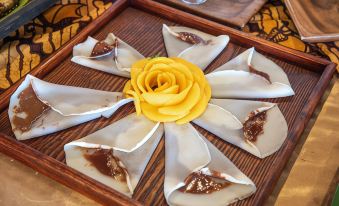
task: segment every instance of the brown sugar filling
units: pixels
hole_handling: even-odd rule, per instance
[[[97,42],[94,47],[91,53],[91,57],[94,57],[107,54],[111,52],[112,52],[112,51],[115,47],[114,45],[110,45],[105,42],[101,41],[99,42]]]
[[[206,44],[208,43],[203,39],[197,35],[193,34],[194,33],[184,32],[178,32],[178,36],[179,35],[177,38],[181,40],[190,44],[197,44],[201,43]]]
[[[31,129],[33,123],[38,119],[45,113],[50,110],[50,107],[39,100],[34,91],[31,85],[30,85],[19,94],[19,103],[18,105],[14,107],[14,114],[13,120],[14,130],[18,130],[22,132],[26,132]],[[22,113],[25,115],[17,115]]]
[[[243,124],[244,137],[249,141],[254,142],[257,140],[258,135],[262,134],[264,132],[263,129],[264,123],[265,123],[267,118],[267,114],[266,111],[264,111],[256,114],[253,112],[250,113],[248,118]]]
[[[185,193],[202,194],[209,194],[220,190],[230,185],[231,183],[227,181],[216,178],[203,174],[200,172],[192,172],[185,180],[185,186],[182,187],[178,190]],[[216,180],[221,180],[219,181]]]
[[[267,80],[271,83],[272,83],[270,79],[270,76],[266,73],[255,69],[253,66],[249,65],[248,64],[249,70],[249,72],[252,73],[256,74],[260,76],[261,76]]]
[[[119,158],[114,156],[113,154],[113,150],[111,149],[103,149],[99,148],[101,149],[85,149],[85,151],[83,155],[91,164],[93,166],[101,173],[108,176],[112,177],[117,180],[122,182],[126,182],[126,175],[127,171],[119,165],[120,160],[119,159]]]

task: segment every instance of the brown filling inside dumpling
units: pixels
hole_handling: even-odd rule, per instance
[[[89,161],[91,164],[93,166],[101,173],[108,176],[112,177],[116,180],[120,181],[121,182],[126,182],[126,175],[127,171],[123,167],[119,166],[121,165],[119,158],[113,155],[113,150],[111,149],[103,149],[100,148],[96,149],[84,149],[84,155],[85,159]]]
[[[256,114],[253,112],[250,113],[247,120],[243,123],[243,127],[244,135],[245,139],[251,142],[255,142],[260,134],[263,134],[264,130],[264,125],[266,121],[267,117],[266,111],[264,111]]]
[[[216,191],[219,191],[224,188],[230,185],[231,183],[223,179],[217,177],[205,175],[200,172],[192,172],[185,180],[185,186],[182,187],[178,190],[185,193],[202,194],[208,194],[212,193]]]
[[[19,103],[18,105],[14,107],[14,109],[13,114],[14,112],[13,120],[12,122],[14,126],[14,130],[19,130],[22,132],[26,132],[31,129],[33,123],[38,119],[45,113],[50,110],[50,107],[39,100],[34,91],[31,85],[30,85],[20,93],[18,97],[19,97]]]

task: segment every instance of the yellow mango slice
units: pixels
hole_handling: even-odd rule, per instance
[[[144,102],[141,102],[141,108],[143,115],[144,115],[149,119],[153,121],[160,122],[172,122],[178,119],[179,119],[184,116],[188,114],[186,113],[185,113],[181,115],[176,116],[170,115],[165,115],[158,112],[158,108]]]
[[[176,70],[185,75],[186,79],[191,80],[193,80],[193,75],[190,70],[190,69],[185,66],[186,65],[175,63],[170,63],[172,64],[168,65],[172,67],[172,69]]]
[[[175,62],[174,60],[164,57],[157,57],[159,58],[154,58],[149,60],[145,65],[144,67],[144,71],[149,71],[151,67],[153,67],[154,64],[169,64]]]
[[[195,65],[183,59],[177,58],[158,57],[158,58],[140,60],[133,65],[131,71],[131,80],[127,82],[123,90],[126,97],[133,97],[137,113],[138,114],[143,114],[148,118],[154,121],[165,122],[175,122],[179,124],[184,124],[198,117],[204,112],[211,97],[211,89],[201,69]]]
[[[174,86],[169,87],[165,89],[159,88],[156,89],[155,92],[159,92],[165,94],[177,94],[179,90],[179,86],[178,85],[174,85]]]
[[[143,93],[142,95],[143,99],[148,103],[154,106],[166,106],[173,105],[177,104],[185,99],[192,86],[192,82],[190,82],[188,87],[184,90],[181,92],[177,94],[172,94],[154,93],[149,93],[151,92]]]
[[[186,100],[184,100],[178,104],[170,106],[165,107],[161,107],[160,106],[159,111],[161,114],[172,115],[179,115],[184,113],[188,113],[198,102],[200,99],[201,94],[199,85],[196,83],[195,82],[192,88],[185,99]]]
[[[127,97],[128,99],[128,97],[132,97],[128,94],[127,95],[127,91],[131,90],[132,88],[131,84],[131,80],[129,80],[129,82],[128,80],[124,86],[123,91],[123,92],[126,98]]]
[[[140,60],[132,64],[132,68],[136,68],[143,69],[148,62],[149,62],[150,58],[146,58],[141,60]]]
[[[185,74],[168,65],[162,64],[157,64],[153,66],[149,71],[152,71],[159,70],[163,72],[168,72],[174,75],[176,80],[176,82],[179,86],[180,87],[180,91],[184,89],[186,86],[186,81]],[[187,69],[186,73],[188,71]]]
[[[140,115],[141,113],[141,109],[139,96],[136,94],[137,93],[131,90],[129,90],[126,92],[129,96],[130,94],[134,99],[134,103],[136,110],[137,115]]]
[[[205,93],[203,94],[203,98],[202,98],[200,103],[195,105],[191,110],[189,114],[180,119],[179,119],[175,122],[178,124],[184,124],[189,122],[199,117],[205,111],[209,101],[211,97],[211,89],[209,85],[208,84],[205,88]]]
[[[137,86],[141,93],[146,92],[147,92],[145,89],[145,78],[147,73],[143,71],[143,72],[140,73],[137,78]]]
[[[157,75],[161,74],[161,71],[153,71],[146,73],[145,81],[145,85],[148,92],[152,92],[153,90],[152,86],[153,87],[156,86],[156,81]]]

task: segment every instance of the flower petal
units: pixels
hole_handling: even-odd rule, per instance
[[[118,67],[120,66],[124,68],[131,68],[133,63],[141,59],[144,59],[144,56],[137,51],[126,43],[119,39],[118,40],[119,45],[118,48],[118,58],[119,64],[118,66],[113,58],[114,52],[109,55],[103,57],[97,58],[91,58],[90,55],[95,45],[98,41],[90,37],[86,41],[77,45],[73,49],[73,58],[70,60],[83,66],[89,67],[95,69],[109,73],[125,77],[129,77],[130,75],[128,71],[123,71]],[[116,37],[111,33],[106,36],[105,42],[111,45],[117,37]]]
[[[229,41],[229,37],[226,35],[221,35],[217,37],[194,29],[185,27],[180,27],[174,26],[168,27],[167,25],[163,25],[162,31],[167,53],[169,57],[179,57],[191,62],[193,62],[197,65],[203,70],[221,53],[226,46]],[[198,36],[199,38],[203,39],[205,43],[195,44],[192,45],[177,38],[177,35],[172,35],[179,32],[186,32],[191,33]]]
[[[199,118],[193,120],[194,123],[214,134],[226,141],[237,146],[258,157],[263,158],[272,154],[278,150],[284,142],[287,137],[287,133],[288,129],[286,121],[278,106],[272,103],[245,100],[217,99],[211,99],[212,106],[207,107],[206,112],[202,114]],[[252,111],[266,111],[266,115],[267,115],[265,123],[263,127],[263,133],[258,135],[257,140],[253,142],[251,142],[245,139],[243,130],[239,122],[244,123],[248,116]]]
[[[184,100],[178,104],[171,106],[161,107],[160,106],[158,110],[161,114],[172,115],[179,115],[183,113],[188,113],[198,102],[201,98],[199,97],[203,94],[201,93],[200,92],[200,88],[198,84],[196,83],[194,83],[194,84],[190,91]]]
[[[286,74],[278,65],[261,54],[255,51],[253,48],[247,50],[211,73],[206,75],[206,79],[210,84],[212,88],[212,96],[215,98],[274,98],[294,95],[294,92],[290,84]],[[256,73],[250,72],[249,65],[259,72],[265,74],[271,80],[269,81]]]
[[[163,128],[162,124],[153,122],[142,116],[132,114],[116,122],[81,139],[69,143],[64,146],[66,157],[66,161],[67,165],[95,179],[100,182],[109,186],[129,196],[131,196],[143,173],[147,165],[163,134]],[[91,148],[113,149],[113,155],[119,159],[127,172],[127,182],[120,182],[109,176],[103,175],[84,158],[84,149],[89,149]]]
[[[213,201],[213,205],[222,206],[246,198],[255,192],[256,188],[253,182],[247,177],[222,153],[211,143],[198,132],[195,129],[191,124],[178,125],[173,123],[165,123],[165,170],[164,193],[166,200],[169,205],[180,205],[184,206],[193,205],[197,206],[210,205]],[[220,190],[207,194],[193,194],[179,191],[179,189],[186,185],[185,178],[194,172],[200,172],[205,175],[217,178],[221,181],[224,180],[230,183],[230,184]]]
[[[131,99],[124,99],[122,93],[116,92],[108,92],[84,88],[60,85],[52,84],[38,79],[28,74],[25,79],[11,97],[8,113],[14,134],[18,140],[23,140],[32,138],[52,133],[98,118],[102,116],[109,117],[121,106],[133,100]],[[20,108],[19,104],[20,100],[19,95],[30,86],[32,85],[34,92],[38,98],[42,98],[40,101],[50,106],[51,109],[33,121],[29,130],[24,132],[17,129],[14,120],[15,116],[26,114],[25,111],[17,113],[15,108]]]

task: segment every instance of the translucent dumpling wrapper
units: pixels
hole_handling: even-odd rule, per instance
[[[276,64],[261,54],[256,52],[254,48],[250,48],[214,71],[206,75],[206,78],[212,89],[212,97],[217,98],[274,98],[294,95],[294,92],[290,84],[286,73]]]
[[[206,206],[212,204],[218,206],[226,205],[245,198],[253,194],[256,190],[254,183],[247,177],[222,153],[212,144],[206,139],[190,124],[178,125],[174,123],[165,123],[165,170],[164,193],[166,200],[169,205],[179,205],[183,206],[187,205]],[[183,191],[183,187],[187,189],[190,185],[186,185],[186,178],[192,174],[199,174],[209,178],[213,178],[221,184],[226,184],[225,187],[221,187],[217,190],[207,193],[207,191],[198,193]],[[202,188],[206,185],[200,185]],[[199,185],[200,183],[196,182]]]
[[[163,125],[149,120],[142,115],[138,116],[134,113],[120,120],[81,139],[69,143],[64,146],[66,157],[66,161],[67,165],[112,188],[128,196],[131,196],[143,173],[163,134]],[[116,179],[112,176],[103,173],[91,162],[86,157],[86,151],[91,149],[98,150],[111,150],[113,156],[119,160],[119,165],[125,172],[126,181],[121,181],[121,179]],[[104,160],[96,159],[99,162]]]
[[[13,131],[18,140],[24,140],[52,133],[104,116],[109,117],[120,107],[125,104],[132,101],[132,99],[124,99],[122,92],[109,92],[85,88],[61,85],[54,84],[43,81],[28,74],[25,79],[11,97],[8,112]]]
[[[285,119],[283,115],[276,104],[264,102],[243,100],[219,99],[211,99],[206,111],[198,118],[193,121],[196,124],[228,142],[239,147],[252,154],[260,158],[266,157],[272,154],[278,150],[284,142],[287,137],[288,127]],[[257,132],[257,136],[253,139],[249,139],[245,138],[245,131],[249,131],[243,125],[251,114],[257,114],[261,112],[265,112],[265,119],[261,127],[262,132]]]
[[[164,24],[162,31],[167,53],[169,57],[179,57],[191,62],[195,64],[203,70],[223,51],[229,41],[229,36],[225,35],[215,36],[190,28],[186,27],[168,26]]]
[[[105,72],[125,77],[130,77],[130,69],[133,63],[141,59],[144,59],[144,56],[140,54],[140,53],[123,41],[115,36],[111,33],[109,33],[105,40],[101,42],[89,36],[86,41],[77,45],[73,49],[73,57],[71,61],[84,66],[95,69]],[[94,53],[96,46],[101,43],[106,45],[106,47],[102,46],[99,48],[101,53]]]

